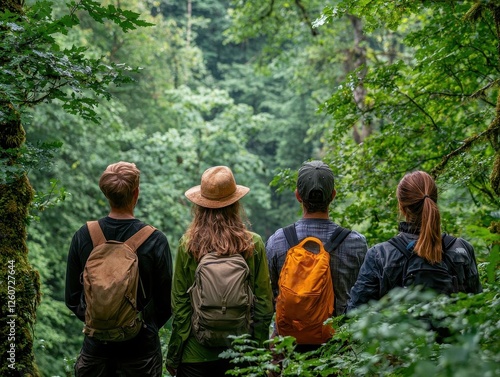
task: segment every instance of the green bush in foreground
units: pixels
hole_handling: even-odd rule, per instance
[[[304,354],[294,353],[294,339],[290,337],[278,337],[270,342],[271,349],[258,348],[246,337],[235,338],[232,349],[222,355],[241,365],[230,371],[233,376],[264,376],[269,371],[281,372],[282,376],[389,376],[500,376],[500,291],[497,283],[485,288],[483,293],[471,296],[462,293],[452,297],[436,296],[429,292],[407,289],[395,289],[379,301],[366,306],[344,317],[335,318],[336,335],[318,350]],[[275,362],[277,358],[282,359],[281,366]],[[447,333],[440,337],[445,328]],[[441,328],[438,332],[432,329]]]

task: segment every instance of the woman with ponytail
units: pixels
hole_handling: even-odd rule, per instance
[[[399,210],[405,221],[399,223],[399,233],[396,237],[406,245],[413,245],[413,252],[432,265],[443,263],[444,252],[447,253],[448,260],[452,262],[453,268],[457,273],[460,290],[467,293],[478,293],[482,291],[473,247],[468,242],[461,238],[451,238],[453,242],[447,245],[447,250],[443,251],[443,247],[440,212],[437,204],[438,192],[434,179],[428,174],[422,171],[415,171],[404,176],[397,187],[397,195]],[[356,282],[351,291],[347,311],[351,310],[372,300],[378,300],[394,287],[403,287],[403,275],[406,258],[404,254],[397,249],[393,242],[386,241],[370,248],[367,253]]]

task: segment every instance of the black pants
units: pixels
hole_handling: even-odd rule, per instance
[[[162,377],[162,359],[161,348],[158,351],[150,355],[133,358],[128,357],[124,358],[117,357],[113,358],[109,357],[106,358],[88,355],[81,351],[74,368],[76,377],[153,377]]]
[[[220,359],[215,361],[194,363],[181,363],[177,370],[177,377],[226,377],[228,376],[224,373],[232,368],[236,365],[230,363],[229,359]]]

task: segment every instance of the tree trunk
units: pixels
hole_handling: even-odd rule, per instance
[[[40,376],[34,360],[33,345],[33,334],[37,308],[40,301],[40,281],[38,272],[31,266],[28,260],[28,251],[26,242],[27,234],[26,226],[29,206],[33,198],[33,191],[26,174],[19,159],[22,153],[20,149],[25,141],[25,132],[22,126],[20,114],[11,103],[3,101],[0,105],[0,158],[1,164],[0,173],[0,301],[1,305],[0,326],[0,331],[2,362],[0,369],[0,376]],[[7,10],[18,13],[22,13],[23,0],[10,0],[0,2],[0,12]]]
[[[491,143],[495,151],[495,160],[493,165],[491,174],[490,179],[491,185],[495,193],[500,196],[500,127],[499,129],[500,121],[500,93],[497,98],[496,110],[496,114],[494,122],[494,128],[495,130],[490,137]],[[496,6],[492,5],[492,11],[496,28],[497,39],[497,43],[498,63],[500,66],[500,6]]]
[[[363,33],[363,27],[361,19],[355,16],[349,15],[349,19],[353,28],[354,40],[354,45],[351,51],[349,51],[346,72],[351,72],[362,67],[363,67],[358,73],[358,77],[360,81],[359,85],[354,90],[353,94],[355,103],[361,112],[364,113],[368,110],[365,100],[366,100],[366,90],[363,83],[363,80],[366,74],[366,66],[367,62],[365,45],[366,39]],[[353,138],[358,144],[363,142],[363,140],[371,134],[373,129],[372,125],[369,119],[362,117],[361,121],[353,126]]]
[[[187,47],[190,47],[191,41],[191,32],[192,12],[192,2],[191,0],[187,0],[187,18],[186,37],[186,43]]]

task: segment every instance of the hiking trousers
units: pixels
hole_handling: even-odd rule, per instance
[[[77,360],[74,367],[76,377],[142,377],[146,376],[151,377],[162,377],[162,358],[161,349],[158,349],[155,353],[137,358],[132,358],[108,357],[106,358],[88,355],[82,351]]]
[[[220,359],[215,361],[202,362],[190,363],[181,363],[178,368],[176,377],[226,377],[225,372],[233,368],[235,364],[230,364],[230,361],[227,359]]]

